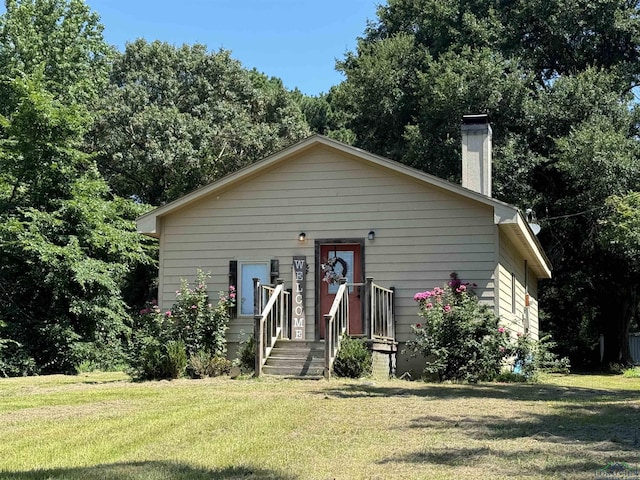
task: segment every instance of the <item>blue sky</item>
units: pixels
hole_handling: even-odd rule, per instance
[[[226,49],[247,68],[254,68],[268,75],[281,78],[288,89],[298,87],[304,94],[315,95],[328,91],[331,86],[339,83],[344,78],[335,69],[335,59],[342,59],[346,51],[355,49],[357,37],[362,36],[368,20],[375,20],[377,5],[381,0],[171,0],[85,0],[100,15],[105,28],[105,40],[123,50],[126,42],[141,38],[164,41],[177,45],[199,43],[206,44],[210,50]]]

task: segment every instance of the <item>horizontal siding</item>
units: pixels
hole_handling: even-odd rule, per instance
[[[524,329],[522,321],[522,317],[524,310],[524,275],[515,248],[501,232],[500,234],[499,269],[499,292],[500,298],[499,307],[499,315],[503,324],[513,333],[523,333]],[[512,274],[516,275],[516,291],[512,292]],[[512,308],[514,299],[516,303],[516,311],[514,315]]]
[[[428,246],[428,254],[430,261],[440,255],[450,254],[453,244],[447,243],[437,243],[423,242],[422,244],[406,245],[393,245],[397,248],[402,248],[405,257],[415,256],[421,258],[425,256],[425,247]],[[191,253],[184,252],[207,252],[211,250],[211,241],[189,241],[182,243],[174,242],[167,246],[165,258],[172,260],[192,257]],[[485,243],[466,243],[454,246],[459,255],[472,261],[482,256],[493,252],[493,242]],[[377,261],[385,256],[380,247],[385,247],[386,240],[376,240],[377,249],[368,253],[369,260]],[[216,240],[217,249],[232,252],[238,251],[237,241]],[[263,241],[262,245],[277,255],[280,249],[283,255],[289,252],[278,248],[283,240],[288,241],[292,239],[288,238],[277,242]],[[188,251],[183,247],[188,245]]]
[[[453,200],[432,195],[425,195],[418,192],[400,187],[394,186],[390,191],[380,191],[378,196],[386,202],[375,206],[376,211],[413,211],[417,212],[421,209],[412,207],[413,202],[431,201],[432,211],[429,215],[438,216],[440,212],[447,210],[463,213],[466,208]],[[236,208],[240,209],[257,205],[263,207],[282,200],[281,196],[277,198],[255,198],[259,197],[268,197],[275,196],[275,192],[268,196],[255,191],[256,197],[249,199],[233,195],[230,191],[221,193],[213,198],[211,204],[192,208],[185,210],[189,216],[198,217],[204,217],[216,208],[216,202],[233,201]],[[349,195],[331,195],[330,200],[338,198],[348,211],[356,211],[361,210],[362,196],[367,194],[366,188],[352,186],[349,190]],[[318,205],[318,199],[311,196],[297,198],[295,205],[311,208]],[[308,192],[310,196],[315,194],[321,197],[327,192],[325,188],[296,188],[285,190],[293,192]],[[398,194],[405,196],[406,200],[396,198]],[[230,217],[230,212],[217,212]],[[379,189],[384,189],[385,185],[379,185]],[[407,208],[402,208],[403,204]]]
[[[282,208],[279,215],[270,222],[265,217],[273,212],[273,208],[263,210],[263,215],[223,217],[217,217],[217,224],[224,224],[227,229],[224,234],[228,240],[236,240],[241,234],[244,240],[285,240],[290,239],[288,228],[293,224],[304,226],[312,233],[316,227],[319,231],[325,231],[330,214],[334,216],[331,220],[334,232],[343,228],[359,228],[355,225],[365,226],[377,222],[384,216],[382,212],[373,212],[365,214],[357,214],[348,212],[318,213],[289,213],[288,209]],[[440,235],[442,231],[446,231],[447,236],[470,235],[469,227],[476,227],[473,235],[479,238],[493,236],[492,226],[486,224],[486,219],[480,219],[473,217],[463,217],[444,219],[402,218],[392,212],[388,216],[394,218],[393,229],[404,229],[408,236]],[[189,227],[192,233],[209,234],[211,225],[206,225],[206,218],[198,217],[201,222],[189,223],[188,218],[167,227],[165,234],[183,236],[184,227]],[[266,229],[256,231],[255,227]]]
[[[524,333],[525,303],[526,296],[524,259],[505,235],[500,232],[499,275],[499,286],[498,290],[500,295],[499,312],[502,322],[513,333]],[[530,303],[529,312],[529,331],[532,338],[537,339],[538,335],[537,279],[530,270],[527,278]],[[515,292],[513,292],[512,281],[512,274],[515,274]],[[515,298],[515,315],[512,309]]]
[[[534,274],[530,272],[529,277],[530,312],[529,320],[530,326],[530,332],[533,339],[538,339],[540,334],[539,317],[539,307],[538,296],[537,279]]]
[[[365,238],[370,229],[377,233],[374,241],[365,240],[365,267],[367,276],[373,276],[378,284],[397,288],[398,341],[406,341],[410,336],[410,325],[418,321],[416,305],[412,298],[416,292],[442,285],[449,279],[449,273],[456,270],[465,281],[479,283],[478,291],[483,301],[491,303],[494,297],[495,241],[492,209],[438,189],[426,187],[410,178],[362,162],[355,158],[319,147],[228,190],[214,194],[163,219],[161,265],[163,273],[161,299],[164,306],[171,306],[181,278],[194,278],[197,267],[211,273],[210,292],[227,289],[228,260],[257,261],[280,260],[280,274],[290,287],[292,255],[305,255],[310,268],[306,288],[307,340],[315,337],[314,299],[315,259],[315,239]],[[252,331],[251,318],[238,318],[230,324],[229,339],[235,342],[241,331]],[[296,239],[302,230],[308,238],[302,245]]]
[[[410,260],[411,256],[407,255],[407,260],[394,263],[388,263],[388,256],[382,255],[375,271],[382,276],[386,273],[390,273],[395,279],[398,275],[402,274],[405,279],[423,279],[425,270],[441,272],[447,272],[447,278],[451,270],[451,263],[446,261],[438,256],[438,261],[430,262],[425,258]],[[217,258],[208,255],[201,258],[195,258],[172,260],[165,260],[164,264],[165,270],[165,275],[171,275],[172,273],[179,274],[186,268],[198,269]],[[490,261],[480,262],[475,262],[466,260],[463,254],[458,262],[464,265],[465,271],[470,272],[484,272],[494,264]],[[238,259],[244,261],[259,260],[261,261],[268,260],[272,257],[250,258],[243,257]],[[372,267],[372,259],[367,256],[367,267]],[[228,259],[234,257],[225,257]]]
[[[481,253],[492,251],[493,243],[493,236],[476,234],[458,235],[438,235],[436,231],[431,231],[424,229],[414,232],[416,236],[408,236],[398,237],[394,235],[384,238],[385,231],[377,227],[375,243],[378,248],[396,248],[404,250],[410,247],[429,247],[429,252],[442,253],[448,253],[454,249],[458,252],[466,252],[470,251]],[[233,235],[229,236],[227,232],[216,235],[216,245],[223,249],[237,249],[237,244],[239,240],[259,241],[262,248],[270,250],[282,248],[289,250],[293,247],[297,247],[297,240],[291,239],[292,229],[285,233],[271,232],[256,233],[251,235]],[[211,233],[196,233],[211,228],[209,227],[190,227],[188,236],[176,233],[179,238],[174,238],[170,235],[162,235],[170,240],[165,252],[192,250],[210,250]],[[362,236],[362,231],[357,229],[356,233]],[[433,236],[425,237],[430,232]],[[450,227],[447,232],[454,231]],[[274,239],[273,235],[280,236]],[[265,224],[263,228],[269,227]],[[184,232],[184,226],[181,230]]]

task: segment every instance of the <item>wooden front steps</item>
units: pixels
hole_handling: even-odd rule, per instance
[[[290,341],[292,340],[279,339],[274,346],[263,368],[263,373],[269,375],[275,375],[293,378],[314,379],[319,379],[323,378],[324,368],[324,342]]]

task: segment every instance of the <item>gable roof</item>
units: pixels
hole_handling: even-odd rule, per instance
[[[488,206],[492,207],[494,212],[494,223],[501,229],[528,260],[530,266],[539,278],[551,278],[550,263],[537,239],[529,227],[525,217],[516,207],[476,192],[392,160],[368,152],[321,135],[313,135],[295,144],[181,197],[163,206],[157,208],[137,218],[137,231],[150,236],[160,237],[159,219],[202,199],[207,196],[246,180],[289,160],[309,149],[324,146],[354,157],[359,160],[399,174],[409,176],[414,180]]]

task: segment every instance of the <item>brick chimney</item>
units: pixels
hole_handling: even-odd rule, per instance
[[[492,131],[486,114],[479,115],[467,115],[463,116],[461,131],[462,131],[462,186],[482,194],[491,198],[492,177],[491,179],[492,147]]]

